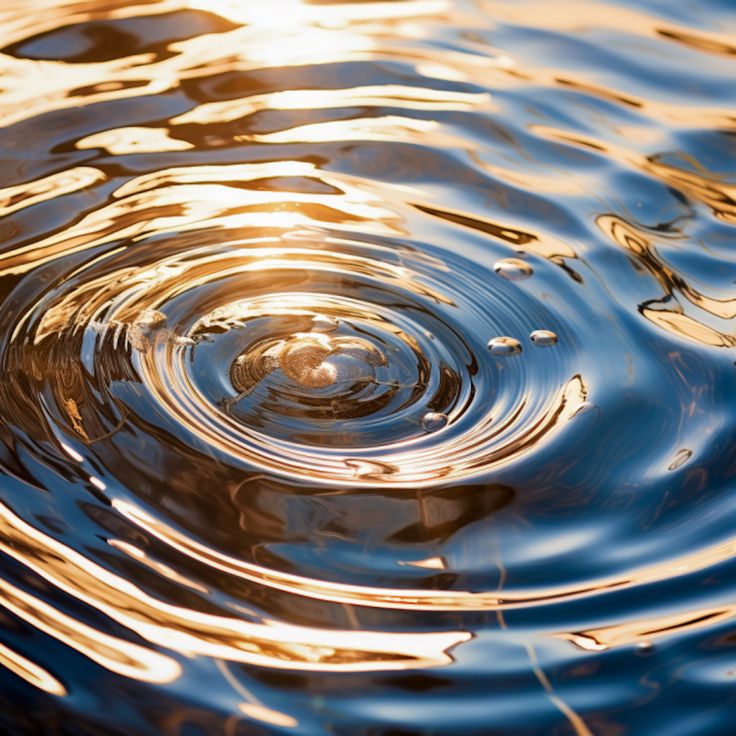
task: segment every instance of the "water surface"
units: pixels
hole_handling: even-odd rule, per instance
[[[731,0],[604,2],[588,0],[413,0],[370,2],[203,0],[0,0],[0,554],[0,727],[8,734],[346,734],[572,734],[731,735],[736,717],[736,406],[736,200],[736,7]]]

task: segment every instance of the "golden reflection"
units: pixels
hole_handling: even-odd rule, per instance
[[[27,425],[43,424],[44,473],[72,469],[86,490],[110,498],[111,508],[156,544],[110,539],[98,554],[110,567],[52,537],[0,502],[0,551],[25,569],[14,585],[0,577],[0,608],[112,673],[146,683],[167,685],[184,676],[187,659],[210,658],[227,673],[227,662],[292,671],[354,672],[420,670],[452,664],[454,648],[474,637],[463,621],[490,610],[510,637],[503,611],[588,598],[692,575],[736,556],[736,538],[588,581],[505,590],[506,569],[496,590],[460,589],[451,550],[439,546],[477,519],[433,510],[430,489],[462,492],[457,482],[475,480],[561,437],[588,402],[588,387],[578,367],[540,385],[527,378],[506,415],[497,416],[490,398],[473,416],[474,425],[423,445],[405,437],[370,450],[336,442],[293,443],[235,422],[226,402],[210,402],[187,373],[196,340],[168,325],[164,310],[182,308],[189,288],[211,299],[206,316],[191,316],[195,338],[250,318],[325,318],[331,310],[373,324],[382,320],[380,299],[358,304],[352,293],[362,278],[389,295],[395,313],[454,311],[462,301],[442,284],[465,279],[453,258],[416,253],[413,227],[440,249],[445,224],[486,235],[496,247],[527,252],[559,263],[577,256],[574,246],[541,224],[528,231],[482,207],[463,206],[465,187],[511,186],[547,195],[585,197],[601,174],[592,167],[564,173],[535,156],[534,144],[554,153],[563,144],[586,152],[576,158],[643,174],[706,206],[723,223],[736,224],[736,186],[699,166],[685,171],[650,153],[684,132],[734,128],[733,111],[717,106],[651,99],[605,84],[596,70],[536,67],[493,47],[473,29],[480,12],[487,21],[571,33],[603,28],[656,40],[662,46],[707,52],[713,65],[736,52],[729,35],[665,23],[642,10],[577,0],[520,3],[479,0],[467,12],[449,0],[323,2],[220,0],[108,1],[8,0],[2,19],[6,53],[0,54],[0,116],[8,152],[40,134],[34,126],[51,126],[47,169],[27,167],[33,180],[0,188],[0,216],[10,216],[0,260],[0,273],[14,299],[28,287],[47,290],[25,313],[21,299],[9,302],[11,351],[43,357],[53,336],[113,345],[124,377],[102,375],[103,389],[137,392],[137,399],[222,462],[346,496],[364,489],[411,490],[423,512],[410,535],[418,559],[400,561],[403,575],[421,577],[426,588],[369,586],[285,572],[229,555],[120,497],[99,441],[126,427],[126,416],[109,432],[98,431],[80,385],[95,372],[80,360],[46,393],[29,397]],[[736,334],[709,321],[736,319],[736,298],[695,288],[663,255],[664,239],[645,227],[608,213],[595,219],[599,229],[653,274],[669,301],[642,304],[639,313],[662,329],[709,347],[735,347]],[[264,338],[263,363],[223,371],[242,398],[277,368],[298,388],[326,389],[340,382],[330,358],[359,357],[371,370],[389,362],[366,338],[325,335],[309,326],[287,338]],[[130,44],[114,59],[106,41],[104,54],[35,59],[10,47],[72,25],[183,11],[187,16],[216,15],[207,32],[184,32],[157,43]],[[502,142],[487,146],[481,132],[535,88],[608,100],[631,125],[606,120],[599,137],[548,126],[549,112],[527,99],[529,149],[516,143],[515,118]],[[554,635],[595,653],[733,620],[736,607],[722,605]],[[0,665],[49,695],[64,697],[68,689],[52,673],[1,643]],[[286,599],[296,625],[228,601],[208,587],[223,578],[257,594],[252,600]],[[304,725],[242,690],[225,674],[241,698],[238,709],[247,719],[283,730]],[[530,643],[528,659],[541,688],[579,736],[592,731],[555,691]],[[49,224],[31,208],[71,195],[84,202],[70,222]],[[384,327],[388,338],[401,337],[418,355],[425,339],[443,341],[428,329],[405,335],[396,323]],[[21,467],[36,436],[16,438],[8,416],[8,448]],[[113,117],[125,99],[151,104],[156,113]],[[369,72],[353,87],[340,66],[362,61]],[[324,625],[314,625],[298,607],[304,600],[325,610]],[[451,394],[458,375],[445,363],[437,394]],[[37,360],[28,378],[42,383],[57,365]],[[448,182],[441,167],[450,159],[470,177]],[[350,289],[347,298],[310,289],[322,278],[332,287]],[[162,508],[174,501],[177,484],[164,474]],[[222,305],[219,278],[232,280],[237,297]],[[179,605],[162,595],[163,580],[181,593]],[[93,611],[93,625],[69,614],[74,609]],[[249,279],[262,291],[249,300],[243,296]],[[468,347],[465,366],[484,362]],[[100,167],[73,165],[100,155]],[[357,146],[360,141],[391,142],[391,146]],[[414,630],[405,631],[396,621],[412,619]],[[85,27],[81,33],[92,44],[96,31]],[[249,559],[266,560],[244,544]],[[51,589],[41,597],[33,580]]]
[[[55,30],[62,26],[79,24],[94,20],[154,16],[181,9],[186,6],[186,0],[159,0],[155,3],[137,2],[129,0],[106,0],[102,2],[96,0],[10,0],[4,0],[2,18],[4,37],[3,42],[10,45],[32,36]]]
[[[158,378],[155,354],[144,354],[142,366],[146,382],[167,413],[210,445],[266,472],[335,485],[349,484],[357,488],[387,483],[395,487],[426,487],[469,478],[520,456],[532,447],[548,442],[565,427],[587,397],[587,390],[580,376],[574,376],[549,396],[533,420],[518,421],[530,398],[522,399],[514,410],[500,420],[489,411],[473,427],[443,443],[440,451],[434,444],[420,448],[410,440],[385,446],[380,461],[361,457],[359,450],[331,456],[307,445],[290,443],[287,453],[279,440],[246,426],[239,425],[226,415],[214,415],[206,400],[188,378],[186,368],[187,355],[185,351],[171,351],[169,376],[165,382]],[[312,252],[302,267],[306,269],[326,268],[350,273],[361,259],[335,252],[328,255]],[[402,290],[420,289],[428,293],[433,292],[419,282],[408,282],[403,269],[365,259],[366,268],[383,270],[383,281],[387,284],[396,277]],[[238,271],[255,268],[273,271],[279,268],[297,269],[296,252],[289,259],[260,260],[249,265],[241,261],[235,265]],[[493,439],[512,431],[511,436],[500,442]],[[251,250],[250,257],[258,254]]]
[[[525,27],[539,28],[547,31],[566,32],[573,36],[603,26],[609,31],[658,39],[662,38],[716,53],[733,54],[733,37],[725,27],[720,31],[693,29],[670,21],[666,23],[643,7],[637,8],[612,2],[591,2],[587,0],[556,0],[553,4],[543,0],[528,0],[524,2],[509,2],[505,0],[479,0],[479,5],[488,16],[499,21],[518,23]]]
[[[438,135],[443,139],[445,146],[451,141],[446,134],[439,134],[439,125],[436,121],[389,115],[380,117],[339,121],[330,121],[293,127],[288,130],[265,134],[254,134],[238,136],[238,140],[266,143],[326,142],[364,140],[388,141],[407,140],[417,141],[424,137],[428,142],[430,134],[435,143]]]
[[[721,320],[733,320],[736,316],[736,297],[715,298],[696,289],[685,279],[683,274],[668,265],[656,246],[657,240],[663,247],[667,243],[663,236],[611,214],[598,216],[595,224],[618,245],[632,254],[661,286],[667,298],[679,293],[692,305]],[[671,333],[702,344],[714,347],[733,347],[736,343],[736,333],[719,330],[690,315],[674,300],[664,299],[660,305],[650,301],[640,307],[641,314],[659,327]]]
[[[0,216],[5,216],[42,202],[58,198],[70,193],[77,192],[105,180],[106,177],[102,171],[91,167],[79,167],[57,173],[26,183],[0,189]]]
[[[659,638],[712,627],[727,621],[733,620],[736,616],[736,606],[722,606],[705,608],[686,612],[674,613],[639,619],[634,621],[572,633],[559,634],[558,637],[569,641],[579,648],[589,651],[604,651],[621,646],[648,645]]]
[[[295,625],[273,620],[253,621],[176,606],[152,597],[130,581],[98,565],[88,558],[30,526],[0,503],[0,550],[67,594],[99,611],[153,645],[189,656],[204,656],[261,666],[305,670],[349,671],[400,670],[439,666],[451,662],[450,649],[471,638],[469,633],[461,631],[420,633],[412,632],[351,631]],[[4,606],[34,626],[74,648],[110,670],[129,677],[152,682],[169,682],[180,675],[180,665],[170,657],[103,633],[66,615],[26,593],[0,580]]]
[[[413,19],[441,21],[452,7],[447,0],[413,0],[402,2],[333,3],[327,8],[295,0],[266,4],[243,3],[238,0],[194,0],[190,2],[162,1],[149,5],[130,4],[101,8],[95,3],[79,3],[76,15],[70,7],[44,6],[43,12],[30,21],[37,33],[56,30],[61,19],[68,24],[160,15],[187,7],[219,15],[224,22],[238,24],[169,43],[167,50],[172,54],[161,57],[153,53],[140,53],[109,60],[69,65],[55,60],[31,60],[6,56],[0,59],[0,69],[7,81],[0,103],[0,121],[7,126],[54,110],[161,93],[179,87],[185,80],[209,77],[226,72],[324,64],[398,56],[414,62],[429,76],[449,79],[470,78],[477,69],[507,68],[511,62],[507,56],[492,57],[451,50],[427,50],[412,42],[426,34],[426,26]],[[411,109],[456,109],[462,102],[439,100],[430,108],[432,91],[425,92],[425,98],[412,101],[411,87],[406,88],[406,102],[394,97],[393,85],[386,85],[387,97],[382,97],[382,87],[355,93],[354,105],[389,104]],[[102,134],[104,148],[110,136],[115,152],[153,150],[154,133],[144,133],[142,129],[130,128],[126,132]],[[253,96],[254,109],[279,109],[280,104],[290,105],[306,91],[289,89],[281,102],[279,92],[271,97],[276,107],[263,107],[264,97]],[[3,27],[7,44],[24,38],[29,26],[16,15]],[[174,140],[162,129],[157,135],[163,147],[157,150],[185,150],[186,141]],[[350,93],[345,89],[346,100],[336,102],[341,108],[348,104]],[[250,101],[246,98],[236,104],[245,111]],[[194,108],[189,114],[201,120],[203,115]],[[315,96],[329,94],[329,90],[314,90]]]
[[[97,133],[77,141],[77,149],[88,149],[101,148],[114,155],[119,155],[143,153],[159,153],[194,149],[193,143],[172,138],[169,131],[164,128],[138,127],[125,127]]]
[[[67,695],[67,691],[63,684],[47,671],[8,647],[0,643],[0,665],[4,666],[32,685],[52,695],[63,697]]]
[[[505,224],[494,221],[474,213],[465,212],[421,204],[414,204],[416,208],[423,212],[475,230],[478,230],[507,243],[517,249],[532,253],[552,260],[566,258],[576,258],[576,253],[571,246],[553,237],[524,231]]]
[[[660,124],[670,123],[678,127],[723,129],[728,130],[733,129],[734,121],[731,109],[727,107],[698,106],[643,97],[611,86],[599,83],[594,75],[574,70],[526,66],[523,70],[523,82],[552,88],[556,87],[606,100],[633,110]],[[625,126],[619,129],[614,128],[618,139],[628,142],[625,134],[630,126]],[[648,139],[657,135],[662,136],[662,130],[651,130],[648,135],[642,136]]]
[[[124,516],[145,531],[183,554],[217,570],[269,587],[297,595],[335,603],[402,610],[450,611],[457,610],[480,611],[532,606],[594,595],[600,592],[654,583],[661,580],[688,575],[718,564],[736,556],[736,538],[700,550],[694,553],[673,558],[657,564],[632,569],[625,574],[598,579],[588,584],[548,587],[537,590],[478,592],[446,590],[394,589],[352,585],[314,579],[270,569],[226,555],[179,532],[129,503],[117,499],[112,505]]]
[[[82,422],[82,418],[77,403],[74,399],[67,399],[64,403],[67,414],[76,433],[85,439],[85,441],[89,442],[89,438],[87,435]],[[64,320],[64,322],[58,321],[55,327],[59,329],[63,327],[67,320]]]
[[[450,9],[449,0],[404,0],[400,3],[381,0],[357,3],[341,2],[330,4],[328,18],[325,13],[324,8],[319,5],[308,4],[301,0],[280,0],[271,4],[259,3],[246,3],[241,0],[187,0],[190,7],[216,13],[237,23],[257,26],[261,25],[274,26],[304,25],[311,23],[319,23],[339,28],[346,23],[360,21],[370,21],[396,19],[426,15],[434,15]]]
[[[170,566],[154,560],[143,550],[133,545],[123,541],[113,539],[108,541],[109,545],[145,565],[167,579],[175,582],[200,593],[207,594],[210,590],[205,586],[200,584],[195,581],[180,574]]]
[[[61,62],[18,59],[0,54],[0,70],[7,81],[0,100],[0,125],[10,126],[46,113],[113,100],[138,97],[145,91],[150,94],[162,92],[174,84],[174,80],[168,75],[146,75],[142,84],[140,67],[152,59],[145,55],[95,64],[77,65],[70,69]],[[118,79],[119,85],[112,87],[107,85],[98,91],[92,93],[100,79]]]
[[[669,186],[673,187],[688,196],[710,207],[716,217],[729,224],[736,224],[736,184],[717,178],[706,171],[688,171],[665,163],[655,156],[649,156],[642,165],[643,170],[659,179]]]
[[[257,703],[243,703],[239,705],[239,710],[249,718],[281,728],[296,728],[299,724],[297,720],[287,714],[272,709]]]
[[[260,110],[293,110],[338,109],[348,107],[379,107],[384,106],[412,110],[469,110],[489,102],[491,97],[486,93],[468,93],[423,87],[387,84],[380,86],[360,86],[341,89],[288,90],[277,92],[203,104],[170,120],[173,125],[227,123],[240,119]]]
[[[152,650],[112,636],[88,625],[35,597],[0,579],[1,605],[30,625],[57,639],[112,672],[142,681],[154,683],[168,683],[180,676],[181,668],[175,660]],[[15,559],[25,563],[22,552],[13,549]],[[9,553],[5,543],[0,542],[0,548]],[[88,595],[82,599],[93,605]]]
[[[736,334],[727,334],[718,331],[681,312],[671,310],[643,308],[640,313],[653,323],[671,333],[707,346],[728,348],[736,346]]]
[[[325,224],[325,212],[330,211],[329,224],[349,223],[358,220],[366,223],[365,228],[377,234],[394,233],[397,216],[382,205],[379,195],[358,186],[357,181],[346,175],[318,172],[314,165],[303,162],[289,161],[264,164],[193,167],[168,169],[134,178],[120,187],[116,193],[116,201],[95,210],[67,229],[28,244],[6,249],[0,256],[0,275],[22,274],[64,255],[88,251],[116,240],[133,239],[165,233],[247,227],[296,228]],[[258,181],[270,177],[314,177],[333,189],[329,194],[306,193],[284,189],[259,189]],[[92,173],[86,173],[83,177],[73,179],[75,189],[85,186]],[[67,172],[64,181],[72,181],[71,172]],[[243,188],[245,183],[253,183],[253,188]]]
[[[447,569],[447,563],[445,559],[441,557],[433,557],[422,560],[410,561],[404,561],[398,564],[401,564],[422,569],[433,570],[442,570]]]

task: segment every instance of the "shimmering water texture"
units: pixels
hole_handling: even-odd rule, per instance
[[[736,269],[736,6],[732,1],[428,0],[330,2],[323,0],[0,0],[0,560],[0,733],[81,736],[419,735],[731,736],[736,722]]]

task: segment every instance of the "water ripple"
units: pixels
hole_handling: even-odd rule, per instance
[[[734,322],[733,227],[736,222],[733,8],[726,0],[689,4],[483,0],[283,1],[269,5],[226,0],[6,0],[2,8],[0,246],[0,544],[2,728],[9,733],[146,733],[597,733],[728,734],[733,721],[734,519]]]

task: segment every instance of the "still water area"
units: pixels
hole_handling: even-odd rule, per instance
[[[733,0],[352,0],[0,0],[0,734],[56,736],[732,736],[736,731],[736,6]]]

